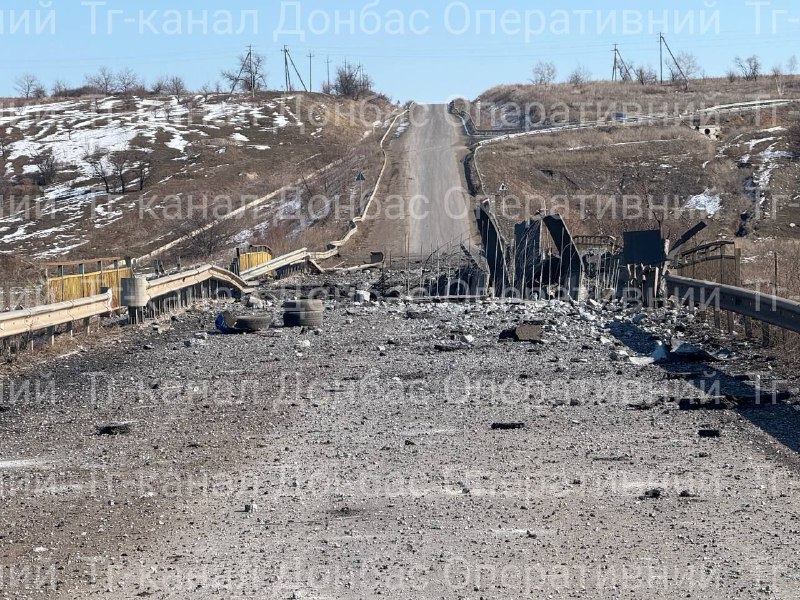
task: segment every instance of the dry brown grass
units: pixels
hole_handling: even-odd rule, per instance
[[[678,115],[715,106],[772,98],[800,98],[800,78],[795,77],[789,81],[783,94],[779,96],[772,80],[764,78],[757,82],[738,81],[733,84],[724,79],[713,79],[693,82],[688,91],[670,85],[660,86],[643,86],[637,83],[594,82],[579,86],[564,84],[545,86],[522,84],[497,86],[481,94],[474,102],[469,111],[480,128],[492,128],[497,125],[518,123],[521,116],[528,115],[537,123],[547,118],[554,122],[607,120],[615,113],[657,115]]]

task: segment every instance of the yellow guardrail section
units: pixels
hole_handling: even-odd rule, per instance
[[[246,271],[267,263],[271,261],[273,257],[270,252],[252,252],[248,253],[243,253],[239,255],[239,264],[240,272]]]
[[[122,279],[131,277],[131,272],[129,268],[122,268],[99,272],[50,277],[47,284],[48,286],[49,302],[54,303],[67,302],[93,296],[99,295],[102,288],[110,288],[112,292],[112,307],[120,307],[121,283]]]

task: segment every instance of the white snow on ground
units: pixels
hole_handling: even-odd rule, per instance
[[[685,206],[688,209],[692,209],[705,211],[710,216],[714,216],[722,209],[722,202],[720,197],[714,194],[708,189],[706,189],[703,194],[692,197]]]
[[[3,215],[0,219],[0,249],[35,254],[42,241],[51,242],[52,247],[38,256],[48,258],[57,257],[87,243],[87,227],[102,228],[123,218],[128,207],[123,203],[115,204],[120,198],[111,201],[84,158],[94,152],[112,153],[133,149],[151,152],[160,145],[179,153],[177,160],[188,160],[192,142],[202,137],[218,152],[224,153],[230,141],[239,142],[249,149],[260,152],[274,151],[274,144],[252,139],[250,131],[273,135],[286,126],[303,127],[290,96],[254,104],[249,102],[210,100],[197,96],[182,103],[176,98],[121,98],[83,99],[16,107],[0,107],[0,129],[18,141],[9,144],[5,159],[6,177],[37,176],[39,171],[32,161],[37,154],[52,153],[59,166],[59,182],[42,189],[42,195],[34,201],[44,215],[31,219],[17,215]],[[212,132],[223,129],[234,130],[227,141]],[[322,122],[309,135],[316,138],[323,134]],[[170,173],[159,182],[166,182],[174,177]]]

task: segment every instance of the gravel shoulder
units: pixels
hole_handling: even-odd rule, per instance
[[[797,415],[791,403],[732,410],[680,410],[675,399],[698,396],[697,386],[673,376],[686,368],[785,379],[772,358],[741,346],[725,364],[636,367],[623,354],[652,349],[655,337],[670,335],[694,317],[673,311],[655,312],[642,321],[618,309],[551,303],[406,305],[329,303],[322,331],[272,329],[252,335],[224,336],[209,332],[219,305],[198,306],[160,329],[125,330],[99,347],[4,380],[0,416],[0,589],[3,598],[388,598],[795,598],[800,585]],[[500,332],[528,320],[544,324],[544,344],[498,342]],[[131,433],[118,436],[96,436],[97,424],[130,421]],[[525,423],[522,429],[497,431],[492,423]],[[720,438],[700,438],[699,430],[719,430]]]

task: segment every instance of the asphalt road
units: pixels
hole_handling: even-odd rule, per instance
[[[416,253],[421,248],[423,254],[464,238],[468,238],[476,233],[470,199],[465,187],[461,160],[464,153],[464,134],[462,126],[458,119],[448,113],[446,105],[417,105],[411,112],[411,125],[406,143],[409,179],[408,185],[409,233],[411,252]]]
[[[392,139],[388,149],[388,166],[375,201],[354,239],[341,250],[341,259],[346,263],[364,264],[372,251],[382,251],[393,258],[426,256],[453,243],[470,240],[475,244],[479,243],[478,233],[464,176],[462,162],[466,152],[466,139],[461,122],[447,112],[447,105],[415,105],[407,119],[400,123],[399,134]]]

